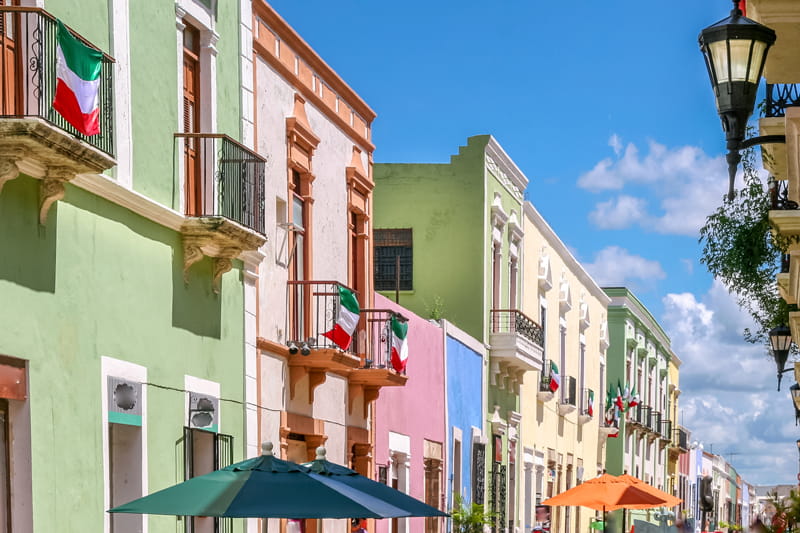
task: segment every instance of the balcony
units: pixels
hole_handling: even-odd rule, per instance
[[[52,107],[57,83],[56,57],[58,44],[56,19],[44,9],[0,6],[0,105],[0,191],[6,181],[16,178],[20,172],[42,179],[40,187],[40,223],[45,224],[50,206],[64,196],[64,183],[83,173],[99,173],[114,166],[113,73],[114,59],[103,53],[98,84],[98,110],[99,133],[92,135],[81,133]],[[87,46],[96,50],[95,46],[77,33],[72,32],[73,36]]]
[[[661,431],[661,421],[662,415],[659,411],[651,410],[649,420],[647,427],[650,431],[652,433],[651,438],[655,438],[660,435]]]
[[[682,452],[687,452],[689,448],[688,447],[688,433],[682,428],[676,428],[674,436],[674,446]]]
[[[650,426],[651,413],[652,409],[648,406],[640,406],[638,411],[639,419],[638,421],[640,426],[644,429],[649,430]]]
[[[647,418],[644,406],[640,405],[637,405],[632,408],[627,420],[628,423],[634,426],[638,426],[643,428],[646,427],[646,422]]]
[[[571,376],[566,376],[562,378],[562,386],[560,387],[561,395],[560,401],[558,405],[558,411],[561,416],[564,416],[576,410],[577,406],[577,381],[575,377]]]
[[[591,389],[586,388],[582,390],[581,397],[581,403],[579,412],[578,421],[580,424],[584,424],[593,419],[595,406],[594,393]]]
[[[220,277],[232,267],[231,261],[243,252],[258,250],[265,242],[265,172],[266,160],[226,135],[197,133],[176,133],[175,138],[176,145],[175,172],[183,186],[184,213],[187,218],[182,227],[184,250],[184,272],[186,276],[191,265],[206,256],[214,259],[214,291],[219,292]]]
[[[555,397],[555,393],[551,389],[551,385],[552,379],[549,374],[549,370],[542,372],[539,383],[539,388],[537,394],[537,399],[542,402],[546,402],[551,400]],[[549,368],[545,362],[545,368]]]
[[[660,437],[664,444],[669,443],[672,439],[672,421],[668,419],[662,419],[660,429]]]
[[[391,340],[390,319],[394,312],[383,309],[365,309],[360,312],[359,320],[349,345],[344,348],[325,334],[334,330],[340,310],[339,288],[345,286],[335,281],[288,281],[287,286],[287,299],[286,354],[290,371],[290,396],[294,399],[297,382],[305,376],[309,377],[309,403],[313,402],[314,389],[325,382],[328,371],[348,377],[350,409],[355,398],[363,393],[365,400],[365,411],[368,403],[377,399],[380,387],[405,385],[408,377],[395,371],[391,364]]]
[[[360,359],[360,366],[349,374],[349,382],[351,386],[356,385],[364,387],[378,388],[388,386],[403,386],[407,381],[407,376],[394,370],[391,359],[392,342],[391,317],[395,316],[402,321],[407,321],[403,316],[386,309],[363,309],[353,339],[350,351]]]
[[[525,372],[542,368],[543,362],[543,349],[544,339],[542,327],[517,309],[496,309],[491,311],[491,332],[490,336],[491,352],[491,365],[492,383],[499,388],[518,393],[520,384]]]

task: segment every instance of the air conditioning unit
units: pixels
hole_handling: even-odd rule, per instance
[[[110,423],[114,423],[141,426],[142,411],[141,402],[142,384],[137,382],[114,376],[107,376],[108,412],[108,418]]]
[[[214,432],[218,431],[219,407],[219,398],[205,394],[189,392],[189,410],[188,417],[189,427],[195,429],[201,429]]]

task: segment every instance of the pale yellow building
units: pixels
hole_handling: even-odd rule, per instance
[[[528,533],[537,527],[536,504],[603,472],[605,459],[604,442],[599,425],[603,418],[606,383],[605,353],[608,346],[607,309],[610,299],[581,266],[531,203],[524,204],[523,287],[523,312],[544,328],[544,355],[541,369],[526,373],[521,389],[520,443],[524,468],[519,497],[519,517],[525,528],[522,533]],[[554,507],[551,511],[551,532],[585,532],[596,512],[581,507]],[[551,372],[551,362],[557,366],[560,384],[554,393],[549,383],[556,377]]]
[[[684,451],[679,445],[678,435],[680,422],[678,405],[681,392],[679,385],[679,370],[682,363],[678,356],[672,353],[668,363],[668,386],[667,419],[670,423],[669,434],[671,438],[668,450],[666,491],[674,495],[681,497],[680,487],[685,481],[681,475],[679,464],[680,454]]]

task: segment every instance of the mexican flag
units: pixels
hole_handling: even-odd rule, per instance
[[[634,386],[631,392],[630,398],[628,404],[628,408],[634,407],[639,404],[639,398]]]
[[[322,334],[331,340],[343,350],[347,350],[351,343],[353,333],[359,321],[360,313],[359,305],[353,291],[338,285],[339,303],[336,322],[332,330]]]
[[[98,93],[102,60],[103,56],[101,52],[87,46],[74,37],[59,19],[57,23],[57,57],[56,61],[57,83],[52,107],[78,131],[88,136],[100,134],[99,119]]]
[[[624,406],[622,394],[619,383],[618,382],[617,389],[617,395],[615,399],[615,405],[622,411],[624,410]]]
[[[390,324],[392,334],[391,357],[392,367],[398,372],[402,372],[405,370],[408,357],[408,347],[407,343],[408,323],[399,321],[396,316],[392,314]]]
[[[558,367],[554,361],[550,361],[550,380],[549,387],[552,392],[556,392],[560,385],[560,377]]]
[[[587,414],[592,417],[593,417],[594,392],[594,391],[589,390],[588,395],[588,399]]]

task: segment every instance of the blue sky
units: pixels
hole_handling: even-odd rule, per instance
[[[724,139],[697,41],[700,29],[728,15],[730,0],[677,0],[653,2],[640,0],[535,2],[528,0],[501,0],[496,2],[408,0],[402,4],[361,0],[274,0],[270,3],[379,115],[372,127],[376,162],[445,162],[470,135],[492,133],[531,181],[526,195],[600,283],[630,285],[671,335],[675,352],[684,362],[681,374],[683,421],[697,439],[716,452],[737,452],[732,463],[753,483],[793,483],[797,471],[796,430],[788,392],[775,393],[774,367],[763,349],[742,342],[741,330],[750,324],[734,302],[699,263],[698,229],[726,192]]]

